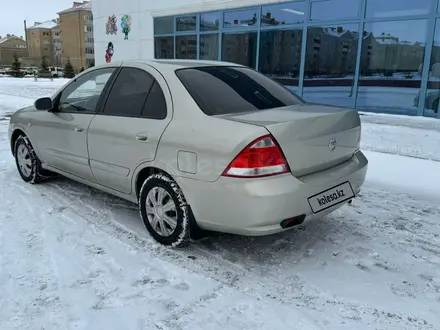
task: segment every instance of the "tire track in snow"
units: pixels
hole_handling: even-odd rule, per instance
[[[66,186],[70,185],[68,180],[63,179],[38,186],[38,191],[42,191],[58,204],[62,206],[73,204],[72,211],[86,221],[98,229],[116,238],[139,251],[147,251],[154,257],[162,258],[174,263],[192,272],[204,275],[239,291],[261,299],[271,298],[280,303],[292,305],[302,308],[322,311],[327,308],[334,309],[334,314],[358,314],[361,322],[366,322],[365,318],[374,323],[393,322],[412,329],[420,329],[420,325],[427,329],[434,329],[434,326],[423,319],[365,305],[355,301],[351,301],[347,299],[341,300],[331,295],[321,292],[313,287],[297,273],[290,274],[293,279],[294,287],[288,286],[271,277],[267,281],[260,279],[261,275],[256,273],[251,269],[245,268],[233,263],[218,255],[214,254],[200,244],[196,243],[188,249],[182,250],[174,250],[163,247],[157,243],[145,233],[137,233],[117,222],[110,219],[105,210],[115,201],[120,201],[119,199],[81,185],[82,189],[91,191],[93,195],[104,197],[111,203],[103,203],[98,210],[83,202],[78,198],[72,198],[72,193],[63,189],[61,180],[65,180]],[[282,238],[275,241],[274,244],[278,244],[286,239]],[[127,206],[128,202],[122,201],[118,203]],[[303,247],[302,253],[306,253],[307,248]],[[137,208],[135,214],[138,218]],[[195,260],[190,259],[195,256]]]
[[[6,284],[8,291],[8,303],[17,303],[21,306],[26,306],[25,310],[15,312],[16,318],[8,321],[6,328],[14,328],[27,329],[32,324],[31,320],[45,328],[68,329],[67,317],[60,290],[56,270],[57,266],[53,258],[46,258],[42,256],[53,255],[44,232],[47,228],[44,224],[44,218],[40,221],[28,221],[28,219],[39,217],[42,213],[39,206],[22,208],[27,202],[27,194],[30,190],[20,185],[23,195],[19,194],[8,204],[9,208],[16,209],[21,207],[21,217],[12,219],[8,218],[3,221],[1,231],[14,232],[6,235],[3,243],[5,251],[11,251],[11,246],[16,246],[13,255],[5,255],[2,261],[2,265],[7,265],[6,272],[12,274],[17,273],[22,274],[17,278],[11,278],[10,285]],[[21,258],[23,253],[28,253],[25,257]],[[17,295],[17,291],[24,294]],[[47,314],[46,310],[53,311]],[[34,263],[28,263],[31,259]],[[2,195],[2,199],[7,198]],[[38,293],[33,295],[33,291]]]

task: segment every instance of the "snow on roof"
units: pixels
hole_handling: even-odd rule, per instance
[[[92,5],[90,1],[84,1],[82,2],[73,2],[73,3],[72,7],[69,8],[58,12],[58,14],[62,14],[76,11],[80,10],[84,10],[91,11],[92,7]]]
[[[425,43],[419,42],[415,42],[403,40],[398,40],[400,39],[389,34],[384,34],[382,35],[374,37],[379,44],[388,45],[399,45],[418,46],[425,46]]]
[[[1,44],[9,40],[14,39],[18,39],[23,40],[23,39],[15,35],[7,35],[6,37],[0,38],[0,44]]]
[[[41,23],[37,22],[32,26],[27,29],[51,29],[56,27],[57,25],[57,23],[51,20],[46,21]]]
[[[323,28],[323,31],[327,34],[333,36],[339,37],[343,35],[348,31],[346,30],[341,29],[330,27],[332,28]]]

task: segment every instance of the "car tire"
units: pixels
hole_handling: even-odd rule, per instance
[[[34,150],[27,136],[22,135],[17,138],[14,147],[14,153],[16,165],[19,173],[22,179],[26,182],[35,184],[43,181],[48,178],[49,174],[41,168],[41,163]]]
[[[144,182],[141,188],[139,196],[139,208],[140,214],[146,228],[156,241],[166,246],[178,247],[182,247],[188,244],[190,240],[190,214],[188,205],[181,189],[173,179],[164,174],[151,174]]]

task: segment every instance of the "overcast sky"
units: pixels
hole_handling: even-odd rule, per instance
[[[27,27],[31,26],[36,21],[45,21],[59,17],[55,13],[73,6],[73,0],[42,0],[38,1],[34,0],[11,0],[7,1],[1,0],[1,7],[0,12],[2,13],[2,17],[0,20],[0,36],[4,36],[8,34],[14,34],[18,36],[24,36],[24,25],[23,21],[27,19]]]

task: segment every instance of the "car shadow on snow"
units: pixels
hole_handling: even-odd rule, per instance
[[[332,255],[334,247],[350,238],[365,241],[370,238],[356,229],[356,222],[347,221],[343,212],[337,211],[331,215],[310,221],[281,233],[259,237],[249,237],[218,233],[207,233],[206,237],[193,241],[191,245],[185,249],[185,254],[196,254],[202,250],[215,257],[238,265],[248,269],[259,269],[264,272],[271,268],[276,267],[281,263],[291,265],[298,262],[312,253],[316,256],[325,253]],[[126,228],[137,235],[142,239],[152,241],[140,218],[137,205],[131,203],[114,196],[64,178],[55,178],[49,183],[52,188],[59,191],[64,191],[78,202],[79,206],[84,209],[89,208],[88,213],[92,213],[113,222],[117,225]],[[351,208],[351,206],[345,206],[342,208]]]
[[[354,236],[360,234],[349,224],[343,232],[339,227],[343,218],[336,215],[330,215],[322,218],[309,221],[301,225],[284,232],[267,236],[255,237],[251,237],[223,234],[214,234],[209,237],[197,242],[197,246],[207,250],[233,263],[240,264],[245,268],[254,269],[259,269],[264,272],[272,268],[278,268],[283,265],[290,267],[313,254],[314,256],[327,255],[331,256],[336,246],[342,241],[347,239],[345,232],[351,230]]]

